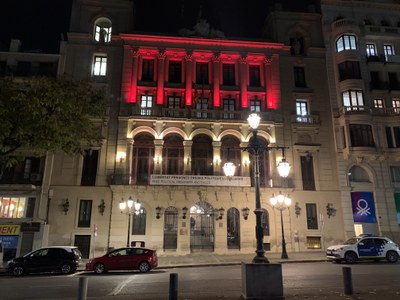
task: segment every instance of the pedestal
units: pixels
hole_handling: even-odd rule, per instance
[[[251,263],[242,263],[242,299],[262,300],[266,299],[271,300],[280,300],[285,299],[283,295],[283,286],[282,269],[281,264],[265,263],[267,264]]]

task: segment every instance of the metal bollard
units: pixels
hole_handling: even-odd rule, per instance
[[[79,281],[78,300],[86,300],[87,298],[88,280],[88,278],[86,277],[80,277],[79,280]]]
[[[178,274],[176,273],[171,273],[170,276],[169,294],[169,300],[177,300],[178,298]]]
[[[353,293],[353,288],[352,279],[351,268],[349,267],[343,267],[342,271],[343,275],[344,291],[345,294],[348,295],[352,295]]]

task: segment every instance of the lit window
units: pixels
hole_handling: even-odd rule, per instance
[[[343,105],[346,109],[346,111],[357,110],[364,110],[364,106],[363,95],[362,91],[358,90],[350,90],[342,93]]]
[[[384,103],[383,99],[375,99],[373,100],[374,102],[374,107],[376,108],[380,108],[380,109],[384,108]]]
[[[104,76],[106,75],[107,63],[107,57],[105,56],[95,56],[94,60],[94,64],[93,75],[96,76]]]
[[[112,24],[110,20],[106,18],[99,18],[95,23],[94,33],[94,37],[95,41],[100,42],[107,43],[111,42],[111,38],[112,30],[111,24]]]
[[[250,112],[260,112],[261,110],[261,101],[258,99],[251,99],[250,102]]]
[[[336,46],[337,52],[340,52],[346,50],[356,50],[357,48],[356,36],[354,35],[349,34],[345,34],[341,36],[336,40]]]
[[[400,99],[393,99],[392,101],[392,105],[395,113],[400,113]]]
[[[297,100],[296,101],[296,116],[297,114],[296,120],[299,122],[308,122],[309,112],[308,106],[308,102],[307,100],[299,99]]]
[[[140,106],[141,108],[141,115],[151,115],[152,103],[153,98],[152,95],[142,95],[141,98]]]
[[[395,54],[394,51],[393,45],[388,44],[384,44],[384,51],[385,59],[388,60],[388,56],[391,56]]]
[[[26,198],[22,197],[0,197],[0,218],[21,218],[25,217],[26,205],[27,201]]]
[[[319,237],[307,237],[307,249],[321,249],[321,238]]]
[[[371,43],[367,43],[366,46],[367,57],[368,56],[377,56],[376,47],[376,45]]]

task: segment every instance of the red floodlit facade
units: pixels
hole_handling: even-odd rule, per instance
[[[249,109],[250,100],[258,100],[261,104],[261,110],[277,110],[280,106],[279,51],[285,49],[285,45],[278,43],[250,42],[216,39],[167,37],[147,35],[121,34],[120,38],[124,41],[124,54],[122,92],[124,102],[140,105],[141,95],[151,95],[154,102],[157,106],[168,106],[167,97],[173,95],[180,99],[179,108],[194,107],[200,94],[208,100],[208,109],[221,109],[223,105],[222,99],[233,99],[235,110]]]

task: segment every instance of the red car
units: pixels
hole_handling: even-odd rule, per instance
[[[93,271],[98,274],[100,274],[112,270],[138,270],[143,273],[147,272],[154,268],[156,268],[158,264],[157,251],[145,248],[135,247],[133,248],[123,248],[115,249],[107,253],[103,256],[95,258],[89,261],[86,265],[86,271]]]

